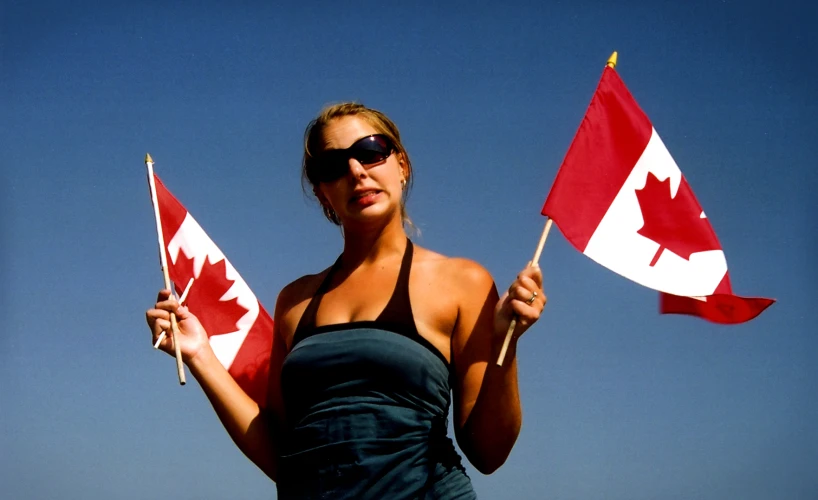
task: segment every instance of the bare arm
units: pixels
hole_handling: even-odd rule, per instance
[[[276,331],[271,358],[269,389],[269,409],[264,410],[243,391],[215,356],[207,339],[207,335],[197,318],[186,307],[178,306],[175,300],[170,298],[168,290],[163,290],[155,307],[147,312],[146,316],[155,340],[163,330],[170,330],[169,313],[174,312],[177,316],[180,332],[178,340],[181,344],[183,359],[209,399],[215,411],[231,438],[245,455],[272,479],[276,480],[277,466],[277,451],[275,441],[278,418],[281,414],[281,402],[279,384],[281,365],[285,353]],[[169,335],[159,346],[168,353],[174,352]]]
[[[452,341],[452,356],[457,380],[455,388],[455,432],[458,443],[472,464],[482,473],[491,474],[505,462],[519,434],[522,420],[522,413],[518,387],[516,352],[517,339],[538,318],[544,304],[540,273],[538,267],[523,271],[507,293],[500,297],[488,272],[471,262],[462,269],[463,297]],[[515,312],[520,319],[503,366],[499,368],[495,362],[510,321]],[[523,301],[532,296],[532,291],[537,291],[537,297],[531,305]]]

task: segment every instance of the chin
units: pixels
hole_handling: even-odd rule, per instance
[[[391,218],[400,213],[400,209],[392,209],[391,207],[374,205],[364,208],[363,210],[346,213],[343,219],[345,225],[382,225],[388,222]]]

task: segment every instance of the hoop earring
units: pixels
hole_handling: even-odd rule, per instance
[[[331,207],[322,205],[322,208],[325,215],[330,221],[336,224],[340,223],[339,222],[337,215]]]

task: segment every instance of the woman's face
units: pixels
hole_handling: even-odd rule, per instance
[[[402,188],[401,181],[407,178],[399,153],[395,152],[379,163],[364,165],[354,158],[347,159],[349,169],[345,175],[339,179],[331,182],[322,182],[314,188],[321,203],[330,205],[343,225],[380,220],[385,217],[394,216],[400,217],[401,209]],[[323,130],[323,150],[348,148],[362,138],[379,133],[374,127],[365,120],[354,115],[333,119]]]

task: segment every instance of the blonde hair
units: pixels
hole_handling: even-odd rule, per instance
[[[315,155],[321,152],[323,147],[323,132],[332,120],[348,116],[357,116],[369,123],[377,132],[386,136],[394,146],[395,151],[402,157],[403,166],[406,170],[406,184],[403,192],[401,204],[401,215],[403,223],[414,229],[414,225],[406,212],[405,203],[413,182],[413,173],[410,158],[401,141],[398,127],[386,115],[379,111],[354,102],[345,102],[324,107],[317,117],[308,124],[304,137],[304,149],[301,180],[303,192],[314,195],[318,185],[318,181],[314,173],[321,166],[316,165]],[[340,225],[340,221],[333,211],[319,200],[326,218],[336,225]],[[307,189],[308,184],[312,189]]]

